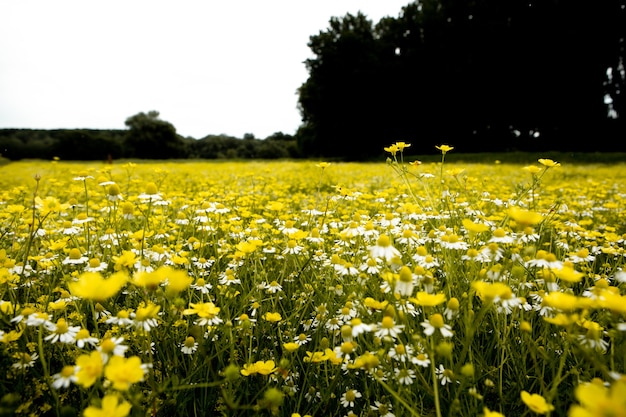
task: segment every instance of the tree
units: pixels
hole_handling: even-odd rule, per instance
[[[424,0],[406,4],[396,18],[384,18],[374,26],[362,14],[331,19],[329,28],[310,38],[309,46],[315,57],[306,61],[309,77],[299,90],[299,106],[303,123],[295,135],[303,155],[354,157],[375,155],[384,145],[396,141],[413,142],[412,151],[433,151],[436,144],[453,142],[459,151],[556,150],[618,150],[620,141],[610,141],[612,148],[600,148],[593,138],[603,135],[615,139],[626,137],[625,70],[626,0],[607,0],[591,7],[581,0],[546,0],[541,2],[484,0],[461,2],[454,0]]]
[[[150,110],[147,114],[142,112],[128,118],[125,123],[129,128],[125,142],[126,148],[125,153],[127,157],[154,159],[159,159],[178,158],[186,156],[183,140],[176,133],[175,127],[170,123],[159,119],[159,112]]]

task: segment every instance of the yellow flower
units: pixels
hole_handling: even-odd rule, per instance
[[[384,147],[384,151],[388,152],[395,156],[399,149],[398,148],[396,144],[393,144],[388,147]]]
[[[520,225],[525,226],[530,226],[538,224],[543,221],[543,216],[538,213],[522,209],[516,206],[513,206],[509,208],[508,214],[514,221]]]
[[[185,290],[189,287],[192,282],[192,278],[183,270],[177,269],[167,266],[162,266],[155,271],[156,274],[162,277],[162,281],[167,281],[167,292],[171,294],[174,293],[178,293]]]
[[[273,360],[269,360],[267,361],[258,361],[252,364],[245,364],[242,370],[240,371],[242,375],[246,376],[250,376],[258,373],[262,375],[268,375],[276,371],[277,369]]]
[[[69,283],[68,286],[71,293],[75,296],[96,301],[103,301],[116,295],[128,280],[128,275],[124,272],[118,272],[111,275],[108,279],[104,279],[102,275],[98,272],[84,272],[78,277],[78,281]]]
[[[321,162],[315,165],[323,170],[327,167],[331,165],[331,163],[327,162]]]
[[[101,353],[97,351],[92,351],[90,355],[84,354],[78,357],[76,361],[76,366],[78,366],[78,371],[76,375],[78,384],[86,388],[91,387],[102,374],[103,370],[103,361]]]
[[[575,270],[571,262],[565,262],[560,269],[553,271],[556,276],[560,279],[567,282],[573,283],[580,282],[585,274]]]
[[[282,316],[277,312],[269,312],[265,314],[264,313],[263,317],[266,321],[273,322],[278,322],[282,320]]]
[[[611,387],[604,386],[603,382],[599,380],[595,380],[591,382],[578,385],[575,390],[575,396],[581,405],[573,405],[569,410],[568,417],[588,417],[605,416],[626,417],[626,381],[623,380],[615,381]]]
[[[141,361],[138,356],[133,356],[129,358],[125,358],[121,356],[112,356],[108,362],[104,372],[106,378],[111,382],[114,389],[122,391],[125,391],[129,389],[131,384],[142,381],[144,377],[144,371],[142,367]]]
[[[471,285],[481,299],[488,301],[492,301],[497,298],[505,299],[509,299],[512,295],[512,291],[510,287],[506,284],[499,282],[490,283],[482,281],[474,281]]]
[[[409,147],[412,145],[404,142],[396,142],[395,145],[397,149],[401,152],[403,152],[404,149]]]
[[[123,251],[122,255],[118,256],[113,256],[112,258],[115,263],[115,270],[119,270],[125,267],[130,268],[135,264],[136,260],[136,256],[134,252],[130,251]]]
[[[543,165],[547,167],[557,167],[561,165],[561,164],[550,159],[539,159],[538,162]]]
[[[486,417],[505,417],[504,414],[498,412],[492,411],[491,411],[486,407],[484,407],[483,410],[483,416]]]
[[[117,395],[105,395],[101,402],[101,408],[90,406],[83,412],[84,417],[125,417],[129,415],[131,408],[131,404],[126,401],[119,402],[119,399]]]
[[[526,391],[522,391],[520,396],[522,400],[530,409],[536,413],[541,414],[545,414],[555,409],[553,405],[548,404],[544,397],[538,394],[531,394]]]
[[[551,292],[544,297],[542,301],[542,305],[566,312],[591,307],[593,300],[589,298],[576,296],[572,294],[557,292]]]
[[[149,291],[155,291],[165,279],[165,277],[163,274],[159,274],[155,271],[151,271],[151,272],[143,270],[144,271],[137,271],[133,276],[132,283],[137,286],[144,288]]]
[[[328,360],[329,358],[328,354],[325,352],[318,351],[314,352],[307,351],[306,354],[307,355],[303,360],[304,362],[311,363],[320,363]]]
[[[468,219],[463,219],[462,222],[463,226],[468,232],[473,233],[481,233],[486,231],[490,229],[489,228],[488,226],[482,223],[474,223],[472,220]]]
[[[540,168],[534,165],[529,165],[531,166],[527,166],[523,167],[523,169],[534,175],[535,174],[539,173],[541,170]]]
[[[444,155],[448,152],[454,149],[455,148],[450,146],[443,144],[445,145],[436,146],[436,149],[440,150]]]
[[[441,293],[437,294],[431,294],[424,291],[421,291],[416,294],[416,296],[409,299],[412,302],[418,305],[426,307],[433,307],[446,302],[446,298],[445,294]]]
[[[299,344],[294,342],[288,342],[283,344],[283,347],[286,351],[291,352],[298,350],[299,346]]]

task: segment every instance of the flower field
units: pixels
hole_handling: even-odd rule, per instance
[[[72,163],[60,161],[13,162],[0,169],[0,415],[51,416],[346,416],[626,416],[626,273],[624,269],[626,226],[626,171],[623,165],[566,165],[544,158],[525,165],[455,163],[453,148],[441,145],[441,162],[420,165],[405,142],[389,145],[387,163],[246,162]]]

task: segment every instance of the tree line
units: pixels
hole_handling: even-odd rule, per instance
[[[125,123],[128,129],[123,130],[69,129],[43,130],[23,129],[0,129],[0,156],[12,160],[29,158],[46,159],[59,158],[65,160],[115,160],[123,158],[150,159],[194,158],[203,159],[264,159],[295,158],[299,157],[295,136],[277,132],[263,139],[257,139],[250,133],[241,138],[225,135],[209,135],[198,140],[178,135],[173,124],[161,119],[157,111],[150,111],[146,113],[141,112],[128,118]]]
[[[591,3],[578,0],[472,0],[422,0],[407,4],[396,18],[388,17],[375,24],[360,14],[331,19],[329,28],[311,37],[309,44],[314,56],[305,62],[310,76],[299,90],[299,102],[303,123],[296,135],[301,151],[308,155],[361,157],[374,154],[386,144],[396,141],[410,142],[422,152],[440,143],[452,143],[462,152],[523,150],[603,151],[624,150],[626,106],[625,46],[626,30],[626,0],[605,0]]]
[[[459,152],[548,151],[626,151],[626,70],[626,0],[604,0],[592,3],[575,0],[471,0],[421,0],[408,3],[396,17],[386,17],[375,23],[360,13],[330,18],[329,27],[310,37],[308,45],[314,55],[304,63],[310,76],[298,89],[298,106],[303,122],[293,136],[278,132],[262,141],[247,133],[242,139],[224,135],[210,135],[198,140],[180,137],[171,123],[160,119],[157,111],[137,114],[126,119],[127,130],[73,130],[33,131],[9,129],[0,130],[0,154],[9,159],[60,157],[66,159],[139,158],[264,158],[329,157],[348,159],[379,158],[385,145],[398,141],[413,143],[412,152],[432,153],[436,144],[451,143]]]

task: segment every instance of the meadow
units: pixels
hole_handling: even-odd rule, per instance
[[[304,161],[82,163],[58,161],[15,161],[0,168],[0,416],[274,416],[573,416],[626,416],[626,272],[624,268],[626,225],[626,172],[624,163],[562,163],[545,157],[520,163],[456,163],[453,148],[442,144],[438,161],[420,163],[408,144],[398,142],[385,148],[390,158],[376,163],[336,163]]]

